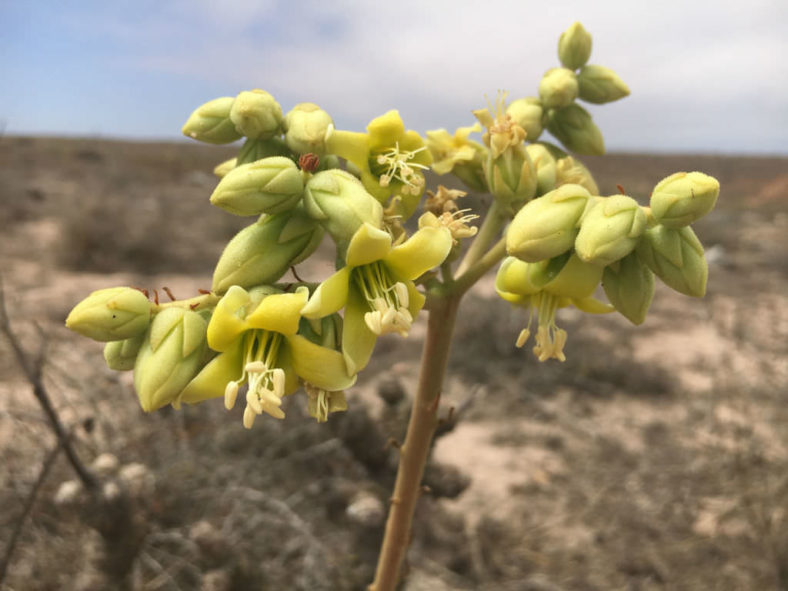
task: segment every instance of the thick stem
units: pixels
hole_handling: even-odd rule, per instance
[[[423,350],[418,386],[411,414],[405,441],[400,450],[400,458],[394,491],[390,501],[389,513],[374,582],[368,587],[368,591],[393,591],[398,581],[400,569],[411,539],[411,526],[416,503],[422,491],[421,482],[431,443],[438,421],[437,416],[441,390],[448,362],[450,348],[460,297],[452,296],[432,296],[430,303],[427,334]]]

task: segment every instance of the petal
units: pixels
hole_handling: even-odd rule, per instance
[[[245,306],[250,302],[250,295],[242,288],[238,286],[232,286],[218,303],[213,313],[207,329],[207,338],[209,346],[216,351],[224,351],[237,340],[240,334],[249,328],[245,320],[246,312]]]
[[[355,376],[349,376],[343,356],[340,352],[318,345],[299,335],[294,335],[287,338],[288,343],[292,357],[293,367],[297,375],[302,379],[320,388],[328,391],[341,390],[352,386],[356,380]]]
[[[372,120],[367,127],[370,140],[370,149],[373,150],[381,148],[393,148],[398,141],[401,141],[405,131],[403,122],[397,110],[391,110],[386,113]]]
[[[577,299],[583,299],[591,296],[601,281],[604,267],[583,262],[576,254],[572,255],[555,278],[544,286],[544,291],[553,295]]]
[[[409,296],[409,301],[408,310],[413,318],[414,320],[423,307],[426,300],[426,298],[416,287],[412,281],[407,281],[406,284]]]
[[[369,165],[368,161],[370,148],[369,143],[369,136],[363,133],[339,130],[334,130],[326,141],[326,148],[328,153],[337,155],[351,162],[363,170],[369,170]]]
[[[393,248],[385,258],[385,262],[389,269],[398,277],[412,280],[417,278],[427,271],[443,263],[451,249],[453,241],[449,230],[445,228],[426,227],[419,230],[404,243]]]
[[[369,311],[369,307],[361,294],[355,289],[351,288],[346,306],[343,325],[342,346],[344,357],[348,373],[354,375],[363,369],[369,362],[377,337],[367,326],[364,317],[365,313]]]
[[[508,301],[515,302],[516,297],[514,296],[527,296],[536,293],[542,289],[542,285],[533,281],[533,267],[543,263],[527,263],[514,257],[507,257],[503,262],[496,276],[495,285],[496,290],[501,297]],[[515,299],[510,299],[509,295],[515,297]]]
[[[243,359],[242,348],[243,339],[237,339],[232,346],[212,359],[187,385],[179,396],[178,401],[182,403],[194,404],[205,400],[224,396],[226,385],[230,382],[239,379],[242,374]]]
[[[588,298],[576,299],[572,299],[570,300],[573,305],[584,312],[594,314],[602,314],[616,311],[614,307],[608,304],[602,302],[592,297],[586,297]]]
[[[305,306],[301,309],[301,315],[306,318],[313,319],[323,318],[338,311],[344,306],[348,296],[348,289],[351,268],[346,266],[335,273],[320,284],[315,291]]]
[[[346,262],[348,267],[355,267],[367,264],[383,259],[391,251],[391,236],[386,232],[375,227],[365,221],[354,234],[347,249]]]
[[[298,288],[295,293],[273,294],[264,298],[257,307],[247,318],[247,322],[250,327],[276,332],[286,335],[293,335],[297,332],[302,310],[308,300],[308,288]]]
[[[284,395],[289,395],[294,393],[299,387],[299,380],[293,365],[293,355],[290,347],[285,346],[280,348],[280,349],[276,362],[277,367],[283,370],[285,375],[285,380]]]

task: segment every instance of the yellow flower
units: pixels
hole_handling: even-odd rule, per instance
[[[366,223],[360,227],[351,240],[346,254],[346,266],[324,281],[315,291],[301,313],[306,318],[321,318],[345,308],[342,341],[342,347],[349,374],[354,375],[367,364],[377,337],[382,334],[394,332],[407,336],[414,317],[423,306],[425,298],[415,287],[413,280],[444,261],[452,246],[452,236],[445,227],[426,227],[419,230],[409,239],[400,245],[392,246],[392,237],[386,232]]]
[[[516,343],[517,347],[522,347],[530,336],[530,326],[536,310],[538,325],[534,352],[541,362],[551,358],[565,361],[563,350],[567,337],[566,331],[557,327],[555,323],[555,315],[558,308],[573,305],[584,312],[598,314],[612,312],[614,308],[591,297],[602,277],[603,267],[582,262],[574,253],[569,252],[555,258],[530,264],[513,257],[507,257],[498,272],[496,279],[496,291],[504,300],[530,310],[528,326],[521,331]]]
[[[308,290],[304,287],[297,289],[295,293],[273,293],[273,288],[259,288],[248,292],[239,286],[232,286],[220,301],[213,314],[207,330],[208,345],[220,353],[185,387],[178,402],[192,403],[224,395],[227,409],[234,407],[239,387],[248,382],[247,404],[244,414],[244,426],[250,429],[256,416],[265,412],[277,418],[283,418],[284,414],[280,408],[282,397],[297,390],[299,378],[319,389],[331,392],[347,388],[355,382],[355,378],[348,375],[343,357],[339,352],[316,344],[297,333],[301,316],[300,312],[308,299]]]
[[[483,146],[468,139],[470,133],[481,131],[480,123],[470,126],[458,128],[452,137],[445,129],[426,131],[427,139],[426,143],[434,160],[432,168],[435,173],[441,175],[451,172],[455,165],[473,160],[479,151],[484,151]]]
[[[367,127],[367,133],[336,130],[330,132],[326,144],[327,152],[342,157],[357,167],[361,174],[361,180],[368,192],[384,204],[390,195],[398,194],[407,199],[406,209],[413,211],[425,187],[425,182],[422,170],[428,169],[432,161],[432,157],[418,133],[412,130],[406,131],[398,110],[392,110],[372,120]]]

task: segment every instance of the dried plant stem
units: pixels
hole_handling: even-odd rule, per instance
[[[5,304],[2,282],[0,282],[0,330],[7,338],[15,354],[17,361],[32,388],[33,392],[48,420],[49,424],[73,469],[86,489],[94,490],[97,485],[96,479],[79,458],[76,453],[66,429],[63,425],[42,380],[41,362],[31,363],[11,327]]]
[[[442,386],[447,367],[451,342],[461,295],[431,296],[429,311],[427,334],[423,350],[418,387],[412,410],[405,440],[400,450],[400,458],[394,491],[390,501],[389,513],[374,582],[368,587],[369,591],[393,591],[398,581],[402,563],[411,539],[411,526],[416,503],[422,491],[421,482],[430,447],[438,422],[437,416]]]

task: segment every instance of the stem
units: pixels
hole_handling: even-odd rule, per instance
[[[456,279],[451,287],[452,291],[462,295],[480,278],[495,265],[502,260],[506,253],[505,238],[502,237],[496,244],[464,273]]]
[[[417,392],[415,397],[404,444],[400,447],[400,458],[396,480],[374,582],[368,587],[368,591],[393,591],[398,581],[400,569],[411,538],[411,526],[416,503],[421,493],[421,482],[431,443],[438,422],[437,418],[441,389],[446,371],[453,332],[461,295],[432,295],[430,303],[427,333],[423,351]]]
[[[196,311],[203,308],[215,306],[222,297],[213,293],[209,293],[182,300],[177,300],[169,302],[163,302],[159,304],[154,304],[153,308],[157,311],[171,307],[177,307],[184,308]]]
[[[482,257],[489,247],[496,239],[508,217],[499,205],[497,201],[493,201],[481,226],[478,233],[471,244],[457,271],[457,276],[462,274]]]

